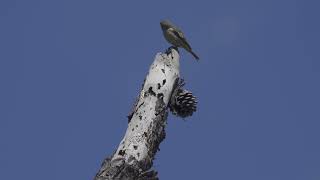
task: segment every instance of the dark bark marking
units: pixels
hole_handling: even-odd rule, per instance
[[[164,93],[158,93],[157,96],[158,100],[159,98],[162,99],[164,95],[162,94]]]
[[[118,154],[122,156],[124,156],[125,152],[125,150],[120,150]]]
[[[144,103],[143,101],[138,107],[137,109],[139,109]]]
[[[154,96],[156,96],[156,93],[154,92],[152,87],[149,87],[148,92],[150,94]]]
[[[162,83],[163,86],[166,82],[166,79],[164,79]]]

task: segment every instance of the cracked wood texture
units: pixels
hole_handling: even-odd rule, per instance
[[[180,75],[179,68],[179,52],[172,48],[170,53],[158,53],[156,56],[154,61],[150,67],[149,72],[144,81],[143,87],[131,113],[128,117],[129,121],[127,130],[123,139],[120,143],[117,149],[112,156],[105,159],[99,171],[95,176],[95,180],[149,180],[158,179],[156,171],[152,170],[153,160],[161,142],[165,137],[165,129],[168,112],[168,105],[172,94],[177,85]]]

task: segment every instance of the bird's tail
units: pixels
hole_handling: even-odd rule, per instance
[[[189,52],[194,56],[194,58],[197,60],[199,60],[199,57],[192,51]]]

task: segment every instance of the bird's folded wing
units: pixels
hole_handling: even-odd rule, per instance
[[[167,29],[171,31],[187,46],[190,51],[191,49],[191,47],[187,41],[182,31],[178,30],[175,30],[172,28]]]

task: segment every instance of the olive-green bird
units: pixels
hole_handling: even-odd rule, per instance
[[[162,20],[160,23],[163,33],[164,36],[167,41],[175,47],[181,47],[192,54],[195,58],[195,59],[199,60],[199,57],[193,52],[191,47],[187,41],[182,31],[176,26],[171,22],[168,20]]]

